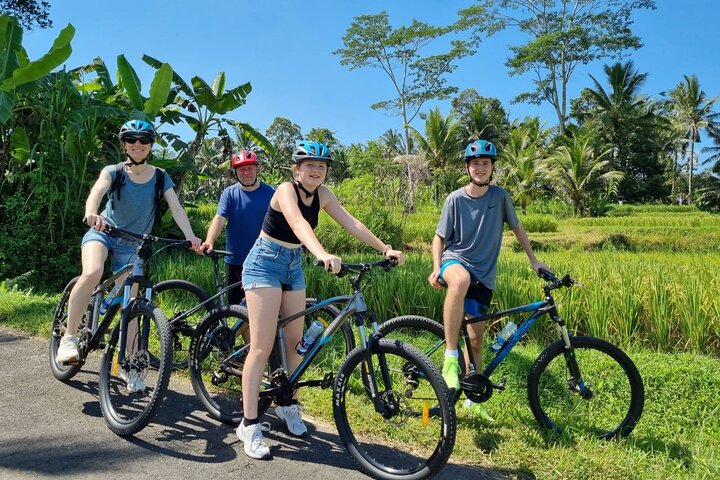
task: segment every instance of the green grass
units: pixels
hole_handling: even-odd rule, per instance
[[[473,417],[462,408],[458,408],[458,437],[451,461],[491,468],[506,474],[529,479],[623,479],[632,478],[655,479],[689,479],[716,478],[720,473],[720,402],[716,394],[720,386],[720,361],[715,358],[685,354],[661,354],[640,350],[629,351],[644,379],[646,394],[644,413],[636,429],[628,438],[615,441],[599,441],[590,436],[563,437],[538,428],[528,406],[526,387],[528,369],[541,350],[537,343],[516,347],[497,377],[506,377],[508,387],[504,392],[494,394],[486,404],[487,410],[496,420],[496,424],[489,425]],[[306,389],[300,394],[307,414],[332,422],[330,390]]]
[[[494,379],[507,378],[508,390],[494,395],[485,406],[497,422],[488,426],[459,411],[458,439],[452,461],[490,467],[505,475],[531,479],[609,478],[696,479],[720,478],[720,329],[720,255],[720,218],[686,206],[613,206],[608,218],[582,219],[567,218],[561,205],[531,206],[528,217],[538,220],[530,236],[539,258],[561,273],[568,272],[586,285],[558,299],[560,312],[575,332],[599,336],[621,345],[632,357],[644,378],[646,393],[645,411],[637,429],[628,439],[605,443],[586,437],[559,438],[538,429],[527,404],[526,383],[527,370],[553,333],[552,326],[542,321],[530,331],[528,342],[517,347]],[[405,267],[379,274],[365,293],[368,306],[381,321],[402,314],[416,314],[441,319],[443,292],[432,289],[427,282],[431,261],[428,247],[440,212],[427,207],[402,220],[404,248],[411,247]],[[531,271],[527,260],[508,231],[498,267],[498,279],[493,308],[499,309],[540,299],[542,283]],[[35,295],[0,283],[0,322],[46,338],[57,296]],[[202,284],[208,291],[213,291],[211,261],[187,254],[159,259],[153,268],[154,279],[185,278]],[[327,297],[349,292],[348,279],[338,279],[307,265],[308,296]],[[300,395],[308,414],[332,423],[331,390],[307,389]],[[207,224],[214,214],[214,207],[201,206],[191,214]],[[376,254],[338,254],[350,261],[378,260]],[[341,361],[342,355],[324,357],[323,365]]]

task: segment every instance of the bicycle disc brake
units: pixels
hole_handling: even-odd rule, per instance
[[[473,373],[460,378],[460,385],[467,398],[477,403],[481,403],[487,401],[492,396],[493,390],[493,385],[489,378],[479,373]]]

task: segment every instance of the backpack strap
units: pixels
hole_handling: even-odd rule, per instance
[[[115,175],[113,179],[109,190],[107,194],[110,201],[112,203],[114,198],[120,199],[120,189],[125,183],[124,166],[124,162],[120,162],[115,165]],[[112,207],[114,211],[114,203]]]
[[[155,195],[154,199],[155,219],[155,223],[156,225],[160,223],[162,215],[161,214],[160,204],[163,198],[164,191],[165,177],[165,173],[160,168],[156,167],[155,172]]]

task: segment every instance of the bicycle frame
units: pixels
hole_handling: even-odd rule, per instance
[[[354,294],[337,296],[321,301],[312,306],[278,321],[278,329],[276,339],[276,346],[279,351],[281,368],[285,371],[289,383],[295,389],[304,386],[314,386],[323,384],[325,380],[318,380],[300,381],[303,375],[316,356],[324,346],[330,342],[333,336],[351,316],[355,314],[355,322],[360,334],[360,345],[367,353],[367,361],[370,383],[370,395],[377,411],[382,411],[382,406],[376,389],[375,370],[370,363],[370,354],[372,343],[372,338],[378,338],[378,327],[376,318],[374,314],[368,313],[363,293],[359,288],[359,279],[353,282]],[[327,326],[320,337],[303,357],[302,361],[293,372],[287,372],[288,364],[285,346],[284,328],[290,323],[330,305],[340,304],[339,313]],[[276,396],[278,389],[273,387],[260,391],[260,398]],[[368,337],[364,319],[369,315],[372,321],[373,333]],[[243,354],[251,346],[247,345],[228,357],[226,361]],[[231,328],[235,335],[244,322],[238,322]],[[383,374],[387,375],[387,369],[385,365],[381,365]],[[389,378],[385,378],[386,385],[390,383]],[[379,362],[384,362],[382,356]]]
[[[141,240],[137,255],[147,260],[141,263],[128,263],[116,271],[107,279],[99,284],[91,294],[91,298],[95,299],[89,331],[90,337],[85,348],[83,358],[89,352],[100,347],[102,340],[118,310],[121,310],[120,323],[120,341],[118,347],[118,365],[125,366],[126,338],[129,307],[132,300],[132,286],[137,283],[139,291],[143,286],[145,290],[144,298],[149,301],[152,299],[154,285],[146,275],[146,270],[152,257],[164,249],[182,242],[171,239],[164,239],[148,235],[141,235],[108,226],[106,231]],[[104,298],[102,293],[117,281],[118,277],[127,274],[122,287],[122,295],[116,295],[112,300],[100,322],[100,308]],[[150,255],[148,241],[163,241],[169,244]],[[146,350],[150,325],[145,322],[141,336],[142,344],[137,347]]]

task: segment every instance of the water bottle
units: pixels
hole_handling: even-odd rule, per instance
[[[495,352],[499,351],[507,340],[516,332],[517,328],[516,324],[510,320],[498,334],[490,348],[491,351]]]
[[[100,308],[100,315],[104,315],[111,304],[113,300],[119,291],[121,287],[119,285],[115,284],[109,293],[104,298]]]
[[[305,354],[313,345],[317,339],[324,329],[324,325],[319,321],[315,319],[305,333],[300,341],[297,346],[297,350],[298,354]]]

